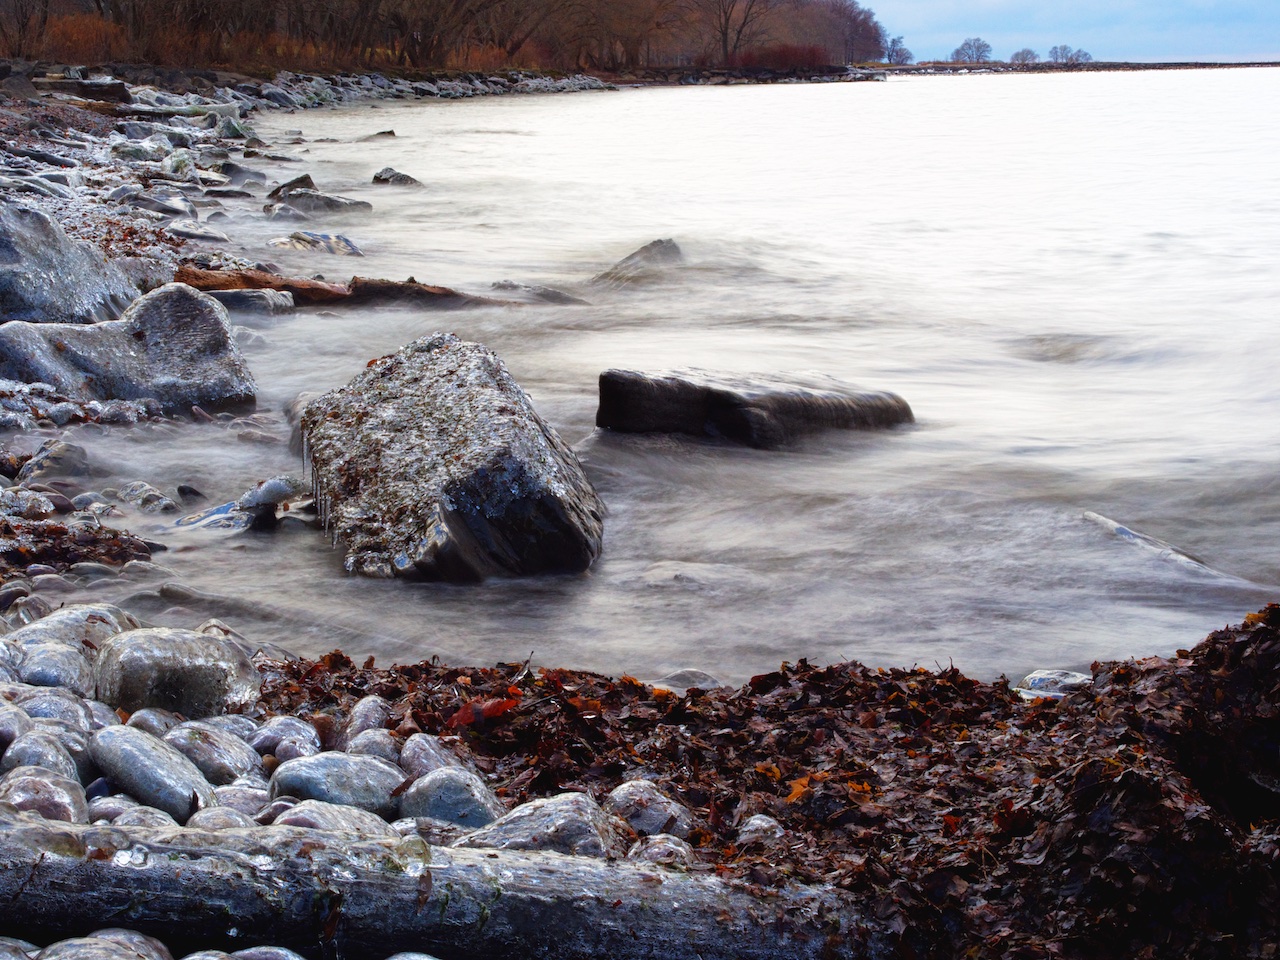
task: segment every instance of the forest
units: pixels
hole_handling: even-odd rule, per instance
[[[322,71],[360,68],[406,70],[525,68],[625,72],[652,66],[801,67],[881,60],[890,41],[872,11],[853,0],[0,0],[0,52],[11,57],[83,62],[138,61],[169,65]]]

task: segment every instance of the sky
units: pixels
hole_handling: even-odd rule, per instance
[[[1169,61],[1225,61],[1280,60],[1280,0],[863,0],[862,6],[871,8],[891,36],[901,36],[918,60],[945,59],[965,38],[980,37],[992,45],[994,59],[1006,59],[1015,51],[1028,46],[1045,58],[1051,46],[1063,44],[1090,52],[1096,60]]]

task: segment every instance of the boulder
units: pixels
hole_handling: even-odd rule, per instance
[[[0,327],[0,376],[28,382],[43,381],[75,400],[153,399],[168,411],[189,410],[192,404],[210,410],[253,406],[257,386],[231,336],[226,310],[214,299],[184,284],[170,283],[134,301],[119,320],[87,325],[11,322]]]
[[[915,421],[910,407],[900,396],[885,392],[865,392],[839,385],[809,388],[763,378],[720,377],[696,371],[659,375],[613,369],[600,374],[596,426],[617,431],[637,433],[659,432],[723,438],[764,450],[786,446],[803,434],[827,428],[884,428]]]
[[[281,197],[290,207],[308,214],[346,215],[350,214],[369,213],[373,211],[372,204],[365,201],[325,194],[313,189],[292,189],[283,193]]]
[[[422,183],[415,178],[389,167],[385,167],[373,175],[372,182],[376,184],[400,186],[421,187]]]
[[[106,727],[94,733],[91,743],[92,759],[113,784],[144,804],[163,811],[179,823],[184,823],[196,810],[219,804],[214,790],[195,765],[171,745],[141,730],[126,726]]]
[[[378,758],[337,752],[325,752],[284,762],[273,772],[270,783],[271,799],[283,796],[319,800],[329,803],[355,807],[374,813],[388,821],[396,819],[398,802],[392,794],[404,783],[406,776],[398,767]]]
[[[660,239],[651,242],[624,258],[609,269],[592,278],[591,283],[598,285],[614,287],[628,286],[651,278],[670,266],[683,261],[683,253],[673,239]]]
[[[259,677],[248,656],[239,647],[214,636],[181,629],[157,627],[134,630],[118,634],[100,646],[94,665],[96,699],[131,712],[144,707],[159,707],[196,720],[253,702],[259,691]]]
[[[89,243],[71,240],[57,223],[45,214],[14,201],[0,198],[0,314],[4,319],[41,323],[87,324],[116,317],[137,295],[137,290],[120,269],[107,261],[101,252]]]
[[[492,574],[524,575],[579,572],[589,567],[601,550],[604,507],[572,451],[542,419],[496,355],[479,344],[463,342],[451,334],[437,334],[413,342],[396,353],[373,362],[349,384],[308,403],[301,419],[323,521],[347,546],[347,571],[372,576],[473,581]]]

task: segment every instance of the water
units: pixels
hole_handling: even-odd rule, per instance
[[[692,665],[735,683],[787,660],[856,658],[873,665],[950,664],[983,678],[1041,667],[1085,668],[1092,659],[1170,653],[1277,596],[1280,489],[1275,463],[1280,431],[1280,343],[1273,333],[1280,297],[1280,131],[1263,106],[1280,102],[1280,70],[899,79],[882,84],[633,90],[615,93],[396,104],[261,118],[269,138],[299,126],[309,142],[293,148],[322,188],[375,203],[375,218],[333,225],[365,247],[364,261],[267,248],[265,239],[286,232],[243,215],[229,229],[253,257],[273,259],[289,272],[417,278],[479,292],[503,278],[572,288],[646,241],[673,236],[688,259],[660,282],[625,291],[589,291],[593,306],[500,308],[441,314],[387,310],[300,313],[265,332],[270,346],[250,355],[264,410],[276,411],[299,391],[331,388],[409,340],[443,328],[492,346],[580,456],[609,506],[604,556],[588,575],[457,587],[348,580],[326,536],[306,531],[240,536],[130,524],[174,545],[163,558],[191,585],[241,600],[223,616],[246,633],[317,654],[340,644],[355,657],[478,663],[519,660],[651,677]],[[785,453],[593,433],[596,376],[610,366],[826,375],[905,396],[919,423],[890,433],[827,433]],[[83,438],[117,478],[194,483],[215,499],[231,499],[256,480],[300,465],[280,447],[249,447],[213,427],[192,426],[158,444],[145,430]],[[1098,513],[1195,556],[1204,567],[1115,535],[1083,514]],[[389,164],[426,182],[419,192],[368,186],[372,172]],[[192,610],[153,615],[190,625]],[[272,165],[282,180],[304,165]],[[389,128],[396,139],[355,142]]]

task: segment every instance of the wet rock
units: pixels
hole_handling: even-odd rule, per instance
[[[140,805],[125,811],[111,821],[113,825],[122,826],[155,827],[162,827],[179,826],[179,821],[168,812],[146,805]]]
[[[351,833],[380,838],[393,838],[399,836],[385,820],[375,814],[357,807],[309,799],[296,804],[273,821],[273,825],[303,827],[327,831]]]
[[[266,720],[246,741],[260,754],[274,754],[280,742],[288,737],[310,743],[318,751],[321,746],[319,734],[311,724],[292,716],[277,716]]]
[[[308,739],[290,736],[280,740],[275,749],[274,756],[281,763],[303,757],[315,756],[321,752],[320,748]]]
[[[185,823],[188,817],[198,809],[217,805],[218,801],[213,788],[193,763],[171,745],[140,730],[126,726],[101,729],[92,735],[91,750],[94,761],[112,783],[140,801],[163,811],[180,823]]]
[[[55,477],[74,477],[87,476],[90,471],[90,463],[87,451],[83,446],[58,440],[51,440],[45,442],[18,472],[16,479],[19,483],[28,483]]]
[[[58,688],[32,688],[17,697],[17,703],[34,722],[43,719],[51,719],[63,722],[76,729],[89,731],[92,720],[92,715],[85,700],[71,691]]]
[[[317,187],[310,175],[304,174],[278,185],[267,194],[267,198],[273,200],[284,200],[289,193],[295,190],[303,190],[316,191]]]
[[[9,802],[21,810],[37,813],[46,819],[80,823],[89,823],[88,803],[83,786],[76,779],[58,775],[45,767],[19,766],[10,770],[0,781],[0,802]]]
[[[391,715],[391,706],[384,698],[374,695],[362,697],[352,708],[349,717],[338,740],[338,749],[345,749],[353,738],[366,731],[385,727]]]
[[[226,714],[207,718],[203,722],[218,729],[223,730],[235,736],[246,743],[257,731],[261,724],[251,717],[240,714]],[[197,632],[218,635],[215,629],[211,629],[211,624],[220,622],[212,621],[198,627]]]
[[[274,238],[267,241],[269,246],[281,248],[330,253],[335,255],[364,257],[364,253],[355,242],[345,236],[337,234],[318,233],[309,231],[296,231],[285,238]]]
[[[405,281],[397,281],[359,277],[353,277],[347,287],[347,295],[342,302],[347,306],[368,305],[394,305],[402,307],[420,307],[426,309],[454,309],[477,306],[511,305],[511,301],[506,301],[469,295],[447,287],[419,283],[411,278]]]
[[[163,409],[187,411],[193,404],[209,410],[253,405],[257,387],[232,339],[225,309],[215,300],[181,283],[162,286],[134,302],[119,320],[86,326],[12,322],[0,326],[0,376],[49,383],[69,397],[84,399],[155,399]]]
[[[491,824],[455,842],[452,846],[459,847],[529,850],[547,850],[572,855],[602,857],[620,857],[631,845],[622,824],[603,810],[586,794],[567,793],[522,804]]]
[[[174,512],[179,509],[178,504],[171,498],[150,484],[143,481],[132,481],[122,486],[119,491],[119,499],[136,507],[143,512],[152,514]]]
[[[429,734],[418,733],[411,736],[406,740],[401,750],[399,763],[409,776],[416,779],[443,767],[463,767],[463,763],[454,752],[442,743],[439,737]]]
[[[851,388],[807,388],[761,378],[729,378],[694,372],[665,375],[650,375],[634,371],[608,370],[600,375],[596,426],[622,432],[673,432],[702,437],[720,437],[760,449],[775,449],[789,444],[803,434],[827,428],[858,429],[884,428],[915,421],[910,408],[902,398],[887,392],[861,392]]]
[[[254,821],[260,825],[270,825],[280,816],[298,804],[298,799],[294,797],[281,797],[271,801],[266,805],[253,817]]]
[[[372,182],[376,184],[402,186],[421,187],[422,183],[415,178],[389,167],[385,167],[373,175]]]
[[[651,279],[673,265],[683,261],[683,253],[673,239],[660,239],[651,242],[632,253],[607,270],[592,278],[592,284],[616,287],[629,285]]]
[[[174,711],[193,719],[205,718],[254,701],[260,688],[257,673],[247,655],[236,645],[211,635],[173,628],[153,628],[128,631],[114,636],[100,647],[94,666],[97,699],[130,712],[151,706]]]
[[[198,767],[209,782],[216,785],[230,784],[241,777],[262,772],[261,756],[244,741],[231,733],[201,721],[191,721],[175,726],[164,735],[164,741],[175,747]]]
[[[144,731],[158,738],[163,738],[167,732],[184,721],[181,716],[171,711],[157,708],[143,708],[132,712],[127,721],[127,725]]]
[[[226,806],[217,806],[199,810],[188,819],[186,826],[192,828],[215,830],[252,828],[258,826],[252,818],[244,813]]]
[[[175,279],[201,290],[250,289],[270,289],[286,291],[292,294],[296,303],[309,304],[325,304],[346,302],[350,297],[350,291],[346,286],[317,280],[283,277],[260,270],[207,270],[183,263],[176,272]]]
[[[301,955],[285,948],[273,946],[256,946],[237,951],[230,955],[241,960],[306,960]]]
[[[83,784],[92,784],[99,778],[100,772],[93,762],[89,746],[91,731],[80,729],[60,720],[44,718],[35,720],[37,728],[53,736],[70,756],[76,768],[76,779]]]
[[[688,808],[667,796],[652,782],[644,780],[631,780],[623,783],[609,793],[602,804],[603,808],[625,820],[636,833],[642,836],[657,834],[669,834],[679,838],[687,838],[694,825],[692,813]]]
[[[305,222],[311,219],[308,215],[286,203],[272,203],[263,206],[264,211],[267,215],[268,220],[274,222]]]
[[[122,721],[112,708],[106,704],[96,700],[86,700],[91,715],[89,732],[108,726],[120,725]]]
[[[737,838],[739,845],[743,847],[758,843],[768,843],[781,839],[785,834],[785,830],[777,820],[764,814],[757,814],[750,817],[739,826]]]
[[[667,866],[683,867],[692,864],[694,860],[694,849],[684,840],[673,835],[659,833],[643,837],[633,845],[627,854],[627,859],[657,863]]]
[[[26,649],[26,655],[18,672],[19,680],[32,685],[65,688],[83,697],[93,695],[94,686],[92,666],[80,649],[56,642],[29,644]]]
[[[369,202],[321,193],[317,190],[301,188],[290,190],[282,195],[282,199],[291,207],[309,215],[322,214],[332,216],[371,213],[374,207]]]
[[[0,937],[0,960],[32,960],[39,951],[39,947],[27,941],[9,937]]]
[[[7,750],[14,741],[33,729],[33,723],[27,714],[20,708],[0,700],[0,754]]]
[[[110,941],[133,951],[142,960],[173,960],[171,953],[165,945],[153,937],[131,930],[119,928],[104,928],[93,932],[91,936],[98,939]]]
[[[1062,699],[1072,693],[1077,692],[1092,685],[1093,679],[1090,675],[1076,672],[1052,669],[1034,671],[1023,678],[1013,689],[1025,700],[1034,700],[1039,698]]]
[[[0,760],[0,771],[8,772],[20,768],[40,768],[67,779],[76,780],[78,776],[78,769],[73,759],[56,737],[49,733],[38,729],[33,729],[16,738],[9,746]]]
[[[162,218],[198,220],[198,211],[192,202],[180,194],[164,193],[151,193],[132,197],[128,202],[130,206],[160,214]]]
[[[232,784],[215,787],[215,793],[222,808],[232,809],[251,818],[255,816],[270,803],[269,792],[265,785],[260,787],[243,784]]]
[[[85,937],[62,940],[54,943],[43,949],[37,956],[37,960],[139,960],[138,954],[132,949],[106,939],[94,937]]]
[[[88,805],[90,822],[113,821],[126,811],[140,806],[139,802],[125,794],[112,794],[91,799]]]
[[[588,301],[556,289],[541,285],[534,285],[508,281],[499,281],[492,284],[492,289],[506,293],[514,293],[519,294],[534,302],[548,303],[562,305],[587,305]]]
[[[678,695],[683,696],[688,689],[695,688],[703,690],[713,690],[723,686],[720,680],[707,672],[693,668],[685,668],[667,674],[655,681],[653,686],[670,690]],[[676,577],[681,576],[681,572],[677,572]]]
[[[272,315],[293,313],[295,309],[295,302],[292,294],[286,291],[267,290],[212,290],[207,293],[216,299],[230,311]]]
[[[346,569],[359,574],[467,581],[498,573],[518,575],[584,571],[601,549],[604,508],[572,451],[539,416],[499,359],[484,347],[444,334],[425,338],[373,363],[349,385],[308,403],[302,419],[323,520],[347,545]]]
[[[391,730],[381,729],[371,729],[363,731],[352,738],[346,747],[346,752],[353,754],[378,757],[392,763],[399,764],[400,748]]]
[[[442,767],[416,780],[400,797],[399,813],[402,818],[425,817],[475,828],[491,823],[506,812],[505,808],[484,782],[475,774],[457,767]]]
[[[398,767],[377,758],[336,752],[325,752],[284,762],[273,772],[270,783],[270,794],[273,799],[287,795],[303,800],[313,799],[341,805],[352,806],[375,813],[389,821],[397,817],[397,799],[391,795],[407,778]]]
[[[7,320],[82,324],[115,318],[136,296],[138,292],[121,271],[109,263],[99,250],[87,243],[69,239],[59,225],[44,213],[0,197],[0,314]]]
[[[202,224],[196,221],[187,219],[181,219],[170,222],[165,228],[169,233],[184,239],[217,243],[229,243],[231,239],[227,234]]]

